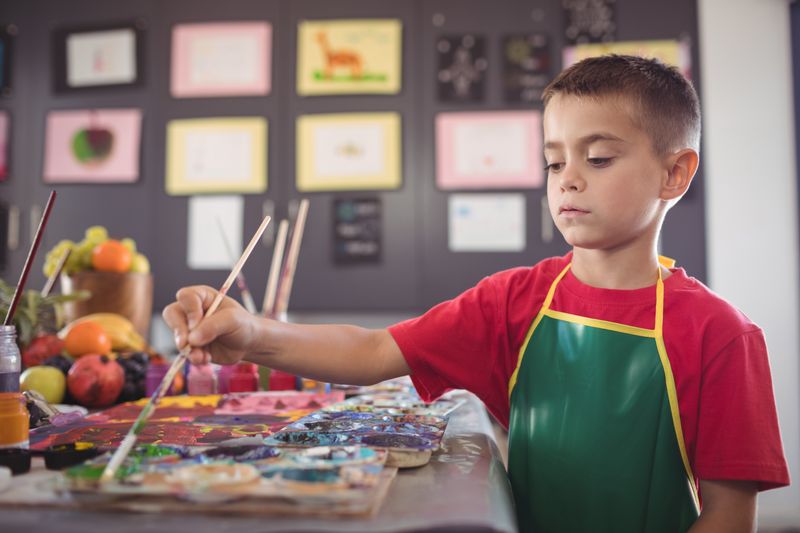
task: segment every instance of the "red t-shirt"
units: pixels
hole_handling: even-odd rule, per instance
[[[790,484],[778,426],[766,346],[762,330],[738,310],[677,267],[665,281],[663,337],[676,385],[683,434],[692,470],[699,479],[758,481],[760,491]],[[452,388],[464,388],[479,396],[502,425],[508,425],[510,407],[508,385],[528,330],[540,309],[554,279],[572,259],[570,255],[547,259],[532,267],[516,268],[489,276],[453,300],[443,302],[421,316],[389,327],[412,372],[412,379],[421,397],[428,402]],[[649,329],[655,326],[655,286],[634,290],[599,289],[583,284],[569,271],[559,284],[550,307],[554,310]]]

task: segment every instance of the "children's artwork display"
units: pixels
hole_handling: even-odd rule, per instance
[[[48,113],[46,123],[44,181],[48,183],[126,183],[135,182],[139,176],[140,137],[142,114],[139,109],[90,109],[86,110],[52,111]]]
[[[302,96],[336,94],[396,94],[401,90],[402,57],[402,21],[391,19],[356,19],[350,20],[321,20],[301,22],[298,27],[298,38],[297,93]]]
[[[194,270],[219,270],[230,269],[233,263],[225,243],[226,238],[232,250],[241,250],[244,219],[244,198],[240,196],[227,196],[204,195],[189,197],[187,265]]]
[[[143,25],[140,21],[131,23],[57,29],[54,33],[55,67],[54,84],[56,92],[61,92],[95,88],[128,87],[141,84],[143,77],[143,56],[144,44]]]
[[[337,392],[325,395],[289,392],[276,393],[251,393],[247,395],[176,396],[163,398],[138,438],[139,444],[159,444],[185,446],[207,446],[242,437],[265,437],[321,407],[343,400],[343,393]],[[144,399],[136,402],[124,403],[61,426],[46,426],[30,431],[30,449],[41,450],[53,446],[75,442],[88,442],[102,449],[116,449],[149,399]],[[249,409],[232,412],[230,406],[235,402],[245,402]],[[283,398],[291,408],[282,408],[278,402]],[[265,395],[271,399],[262,401],[257,400]]]
[[[607,42],[615,40],[617,27],[616,22],[616,0],[561,0],[564,13],[564,34],[567,43],[572,44]]]
[[[448,249],[454,252],[520,252],[526,249],[526,206],[525,197],[521,194],[452,194],[448,200]]]
[[[297,118],[297,187],[300,192],[325,191],[395,189],[400,187],[402,180],[401,166],[400,115],[396,113],[354,113],[344,114],[305,115]]]
[[[183,195],[207,193],[260,193],[267,190],[267,120],[260,117],[239,117],[235,118],[211,118],[172,120],[167,125],[166,192],[171,195]]]
[[[3,181],[8,178],[9,172],[10,135],[10,120],[8,112],[4,111],[0,111],[0,181]]]
[[[511,103],[531,103],[540,101],[543,90],[552,78],[553,68],[547,35],[534,33],[512,35],[506,36],[502,42],[503,72],[503,91],[505,101]]]
[[[369,198],[338,198],[333,201],[334,262],[338,264],[358,264],[379,262],[381,258],[382,224],[382,205],[379,196]]]
[[[443,113],[436,116],[437,184],[441,189],[537,188],[543,186],[544,178],[541,160],[542,144],[540,128],[542,115],[537,111],[510,111],[506,112],[471,112]]]
[[[436,43],[437,61],[437,89],[438,99],[443,102],[480,102],[484,100],[485,84],[488,66],[488,61],[486,50],[485,37],[472,33],[452,36],[442,36],[438,38]]]
[[[271,77],[271,44],[272,26],[266,21],[232,22],[182,24],[174,26],[172,35],[171,95],[176,98],[267,95],[270,91]]]
[[[680,40],[653,40],[649,41],[634,41],[612,42],[592,44],[585,44],[563,48],[563,63],[565,68],[580,60],[590,57],[612,54],[631,55],[658,59],[664,63],[677,67],[687,79],[691,79],[691,51],[688,41]]]
[[[11,94],[12,53],[12,44],[13,36],[16,32],[16,28],[12,25],[0,28],[0,95],[7,96]]]

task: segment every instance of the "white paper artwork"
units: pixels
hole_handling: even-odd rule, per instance
[[[185,134],[185,162],[186,180],[195,182],[216,181],[229,181],[233,183],[245,182],[249,180],[252,174],[252,160],[253,140],[250,132],[234,131],[192,131]]]
[[[318,126],[313,132],[315,174],[321,178],[328,177],[339,179],[343,176],[356,177],[370,177],[382,173],[385,165],[384,145],[385,147],[384,129],[379,125],[360,124],[356,125],[340,125]]]
[[[187,261],[189,268],[196,270],[229,270],[232,266],[232,261],[224,242],[220,229],[221,224],[231,248],[235,250],[242,250],[243,215],[244,201],[243,196],[195,196],[189,198],[189,212],[188,217],[189,231]]]
[[[77,87],[131,83],[136,80],[136,35],[133,29],[119,29],[115,30],[81,33],[77,33],[67,37],[67,83],[69,87]]]
[[[449,197],[448,247],[451,252],[522,252],[526,246],[526,236],[525,217],[526,202],[523,194],[454,194]]]

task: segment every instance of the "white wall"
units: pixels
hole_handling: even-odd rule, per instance
[[[770,353],[774,385],[784,443],[794,486],[765,493],[760,497],[760,524],[765,525],[800,525],[800,443],[798,382],[800,378],[798,339],[799,314],[798,309],[798,229],[792,87],[789,0],[699,0],[700,44],[704,130],[703,154],[707,196],[707,238],[710,285],[740,308],[765,330]]]

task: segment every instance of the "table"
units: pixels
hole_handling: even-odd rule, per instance
[[[458,393],[466,402],[452,414],[439,451],[434,454],[428,466],[399,471],[379,512],[373,517],[358,519],[341,519],[325,520],[313,518],[211,516],[207,515],[106,513],[36,507],[13,509],[0,507],[0,530],[4,533],[37,531],[67,533],[145,533],[159,531],[175,533],[241,533],[279,531],[292,532],[464,532],[515,532],[516,528],[510,486],[485,408],[475,396],[467,393]],[[34,468],[43,468],[43,464],[35,463]]]

